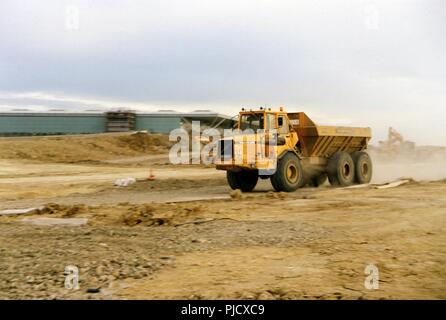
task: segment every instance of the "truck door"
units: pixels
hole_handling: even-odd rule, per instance
[[[283,135],[284,136],[289,137],[290,130],[289,129],[290,126],[288,118],[284,115],[278,115],[278,131],[279,135]]]
[[[279,139],[278,141],[284,140],[284,144],[291,148],[295,148],[294,147],[298,141],[297,133],[294,131],[290,125],[290,122],[286,114],[278,114],[277,118],[278,126],[278,135]]]

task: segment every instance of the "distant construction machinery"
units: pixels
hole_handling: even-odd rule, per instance
[[[388,139],[385,141],[379,141],[379,147],[375,150],[385,155],[392,156],[403,155],[411,153],[415,150],[415,143],[411,141],[405,140],[402,135],[393,128],[389,126],[388,133]]]

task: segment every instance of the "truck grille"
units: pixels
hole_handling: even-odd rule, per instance
[[[230,140],[220,140],[218,144],[218,154],[220,158],[220,159],[225,160],[232,159],[233,155],[233,141],[232,139]]]

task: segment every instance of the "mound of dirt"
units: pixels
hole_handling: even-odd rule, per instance
[[[178,204],[155,204],[151,203],[139,204],[121,203],[117,205],[108,205],[90,206],[82,204],[65,205],[54,203],[48,203],[41,207],[26,213],[26,216],[35,216],[57,218],[88,218],[90,225],[97,225],[128,226],[153,227],[165,225],[170,226],[175,226],[202,221],[205,215],[205,209],[202,205]],[[3,218],[8,219],[20,219],[21,215],[13,215]]]
[[[139,152],[156,151],[159,149],[165,149],[169,147],[170,143],[167,138],[167,136],[159,135],[154,135],[138,132],[130,135],[120,136],[119,139],[119,144],[121,147],[130,149]]]
[[[140,205],[138,206],[133,206],[129,208],[126,212],[122,214],[121,219],[124,224],[130,226],[134,226],[139,224],[148,226],[157,225],[161,225],[167,222],[164,218],[154,218],[155,208],[150,205]]]
[[[103,134],[67,136],[4,138],[0,138],[0,159],[20,159],[35,160],[49,162],[66,162],[70,163],[85,162],[94,162],[128,156],[137,156],[153,154],[166,153],[171,145],[166,135],[162,135],[143,133],[137,133]]]
[[[128,226],[134,226],[139,225],[143,226],[178,225],[186,222],[190,222],[195,220],[201,218],[203,210],[202,206],[195,206],[191,208],[188,207],[178,206],[174,212],[168,205],[161,206],[157,206],[150,204],[144,204],[140,205],[134,205],[128,208],[126,212],[121,215],[122,223]]]
[[[50,204],[46,204],[43,208],[37,210],[36,214],[42,215],[55,214],[56,214],[62,217],[69,217],[73,216],[77,214],[84,213],[88,210],[86,206],[82,204],[74,205],[69,205],[71,206],[57,204],[53,203],[48,203]]]

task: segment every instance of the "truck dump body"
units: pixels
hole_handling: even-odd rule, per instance
[[[360,151],[366,149],[368,141],[371,139],[371,129],[367,128],[328,126],[318,126],[303,112],[296,113],[287,113],[293,128],[297,133],[299,138],[299,142],[303,156],[308,157],[322,157],[329,158],[338,151],[345,151],[351,154],[356,151]]]

